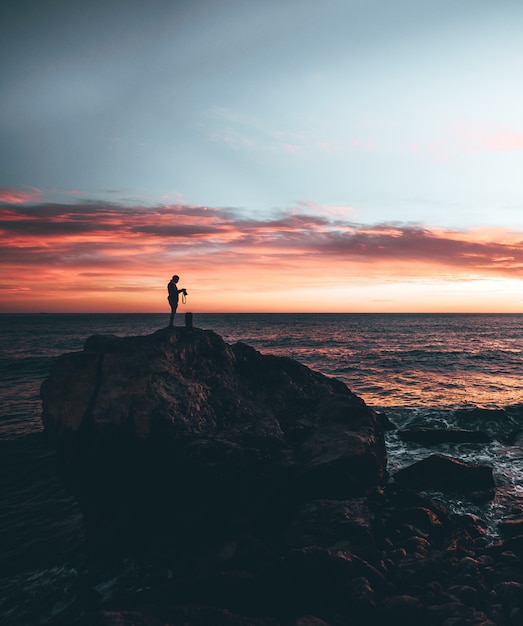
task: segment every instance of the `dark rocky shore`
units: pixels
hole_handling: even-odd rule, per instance
[[[520,510],[500,524],[502,540],[491,541],[483,521],[471,515],[455,515],[426,495],[425,490],[458,491],[465,499],[492,498],[495,488],[491,468],[428,452],[424,460],[389,477],[383,430],[392,426],[338,380],[321,375],[289,359],[263,355],[243,343],[228,345],[212,331],[177,328],[161,330],[147,337],[90,337],[82,352],[62,355],[41,390],[45,431],[57,453],[60,476],[82,506],[93,584],[86,583],[75,605],[51,622],[56,626],[351,626],[383,624],[466,626],[523,624],[523,515]],[[104,572],[116,572],[131,561],[141,573],[139,583],[104,598],[97,583]],[[481,442],[484,436],[470,431],[404,433],[404,437],[419,441],[459,440]]]

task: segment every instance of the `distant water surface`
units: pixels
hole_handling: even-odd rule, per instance
[[[523,315],[461,314],[194,314],[194,326],[217,332],[229,343],[244,341],[262,352],[291,357],[325,374],[339,378],[370,405],[386,413],[397,426],[455,426],[455,409],[464,408],[506,409],[515,423],[523,423]],[[53,456],[42,434],[39,388],[56,357],[65,352],[81,350],[86,338],[96,333],[123,336],[149,334],[167,325],[168,315],[151,314],[45,315],[0,315],[0,558],[3,566],[0,580],[0,624],[18,626],[42,623],[75,600],[77,580],[82,577],[81,544],[84,535],[77,503],[65,493],[55,474]],[[481,445],[445,445],[431,450],[401,442],[394,431],[386,435],[391,472],[438,450],[463,459],[493,464],[498,491],[494,502],[483,504],[447,499],[456,510],[474,512],[487,519],[495,535],[496,520],[508,510],[523,506],[523,454],[521,438]],[[183,314],[178,314],[176,324],[184,324]]]

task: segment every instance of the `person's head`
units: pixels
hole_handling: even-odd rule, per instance
[[[172,281],[176,283],[179,281],[179,277],[178,275],[175,275],[172,277]]]

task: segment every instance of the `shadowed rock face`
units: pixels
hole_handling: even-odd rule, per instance
[[[62,475],[83,508],[89,538],[98,545],[154,540],[166,532],[173,536],[173,528],[196,531],[218,532],[250,519],[260,522],[269,509],[284,511],[312,499],[353,497],[382,482],[386,472],[386,456],[383,435],[374,412],[343,383],[314,372],[293,360],[262,354],[244,344],[229,345],[210,330],[163,329],[149,336],[124,338],[97,336],[87,339],[83,352],[62,355],[41,388],[44,427],[58,453]]]
[[[493,476],[492,467],[481,464],[469,463],[441,454],[434,454],[399,471],[394,474],[394,479],[404,487],[415,489],[440,489],[446,491],[476,492],[487,491],[493,491],[495,487]]]

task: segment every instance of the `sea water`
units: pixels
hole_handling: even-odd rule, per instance
[[[399,429],[411,426],[457,426],[455,410],[467,408],[505,409],[514,424],[523,424],[523,315],[468,314],[194,314],[193,326],[216,331],[227,343],[246,342],[261,352],[291,357],[316,370],[342,380],[369,405],[385,414]],[[0,624],[41,624],[75,600],[79,580],[86,574],[81,551],[83,532],[78,504],[66,493],[56,475],[53,455],[42,434],[39,389],[57,355],[82,349],[85,339],[94,333],[124,336],[149,334],[167,325],[168,314],[44,314],[36,315],[0,315],[0,565]],[[464,460],[492,464],[497,487],[496,499],[485,504],[447,498],[446,503],[458,511],[478,514],[488,521],[491,534],[495,538],[497,521],[507,512],[523,506],[523,443],[514,432],[511,437],[500,437],[488,444],[443,445],[429,449],[401,441],[394,430],[386,434],[390,473],[438,451]],[[110,594],[113,582],[100,583],[99,593]],[[175,324],[183,325],[183,314],[178,314]]]

